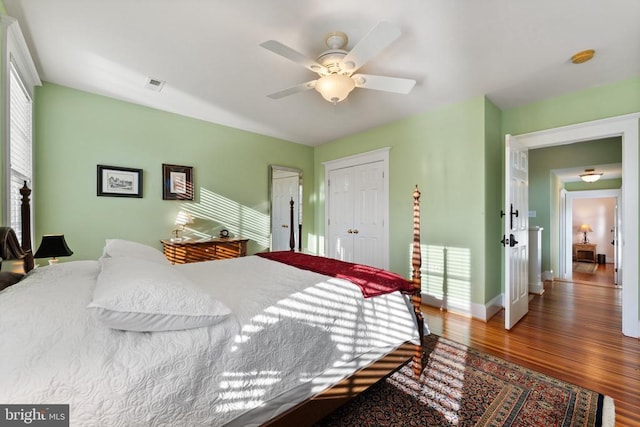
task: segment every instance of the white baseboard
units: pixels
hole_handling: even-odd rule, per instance
[[[422,296],[422,301],[424,304],[446,310],[450,312],[471,317],[478,320],[487,321],[503,308],[503,294],[500,294],[485,304],[470,303],[469,305],[457,304],[450,302],[446,302],[442,299],[423,293]]]
[[[536,284],[533,284],[529,283],[529,293],[532,293],[538,295],[542,295],[544,292],[544,285],[542,281],[540,281]]]

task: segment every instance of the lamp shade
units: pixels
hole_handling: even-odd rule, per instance
[[[326,100],[335,104],[345,99],[354,88],[355,87],[355,83],[352,78],[347,75],[333,74],[322,76],[316,83],[315,88],[323,97]]]
[[[192,224],[194,221],[192,215],[188,212],[184,211],[180,211],[177,216],[175,221],[175,225],[178,225],[183,226],[187,224]]]
[[[38,249],[34,255],[34,258],[45,258],[50,257],[54,258],[58,257],[69,256],[73,254],[66,242],[63,234],[52,234],[50,235],[44,235]]]
[[[591,228],[588,224],[581,224],[579,228],[579,232],[592,232],[593,230]]]

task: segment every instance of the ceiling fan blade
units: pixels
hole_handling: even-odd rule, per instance
[[[317,80],[313,80],[308,82],[297,85],[280,91],[267,95],[270,99],[279,99],[290,95],[308,90],[314,88]]]
[[[268,50],[303,66],[311,71],[318,73],[327,72],[326,68],[314,60],[287,46],[275,40],[268,40],[268,41],[261,43],[260,46]]]
[[[383,50],[399,37],[401,33],[399,29],[388,21],[381,21],[369,31],[351,50],[342,60],[343,69],[349,72],[350,74],[354,72]]]
[[[408,94],[416,84],[416,80],[392,77],[374,75],[358,74],[352,75],[352,77],[356,83],[356,87],[403,94]]]

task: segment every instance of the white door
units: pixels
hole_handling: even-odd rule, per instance
[[[349,262],[353,262],[353,244],[353,195],[354,191],[353,180],[353,170],[349,168],[332,170],[329,174],[327,194],[328,198],[326,202],[328,207],[328,227],[327,231],[328,239],[328,243],[327,248],[329,257]]]
[[[383,201],[385,200],[384,167],[381,161],[373,163],[329,171],[328,188],[328,228],[327,233],[329,240],[327,247],[329,257],[351,262],[385,268],[386,264],[383,237],[384,230],[385,212]]]
[[[380,267],[383,265],[383,254],[381,238],[385,219],[381,207],[381,201],[384,191],[384,173],[381,162],[354,167],[354,192],[353,223],[352,234],[353,242],[353,262],[363,264]]]
[[[505,232],[503,237],[504,251],[505,307],[505,329],[511,329],[528,311],[528,152],[526,148],[518,147],[517,139],[507,134],[505,144],[506,148],[505,155],[504,228]]]
[[[271,204],[272,214],[271,233],[272,237],[271,248],[272,251],[281,251],[290,249],[290,202],[293,199],[297,205],[298,195],[298,176],[296,175],[278,177],[274,176],[272,179],[272,199]],[[294,227],[295,245],[298,243],[299,234],[296,226],[298,223],[298,206],[294,205]]]

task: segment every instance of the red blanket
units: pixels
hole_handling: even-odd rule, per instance
[[[280,252],[258,253],[258,256],[290,265],[302,269],[311,271],[330,276],[347,280],[359,286],[365,298],[376,296],[398,291],[409,293],[413,291],[413,284],[399,275],[385,270],[369,266],[351,263],[329,258],[287,251]]]

